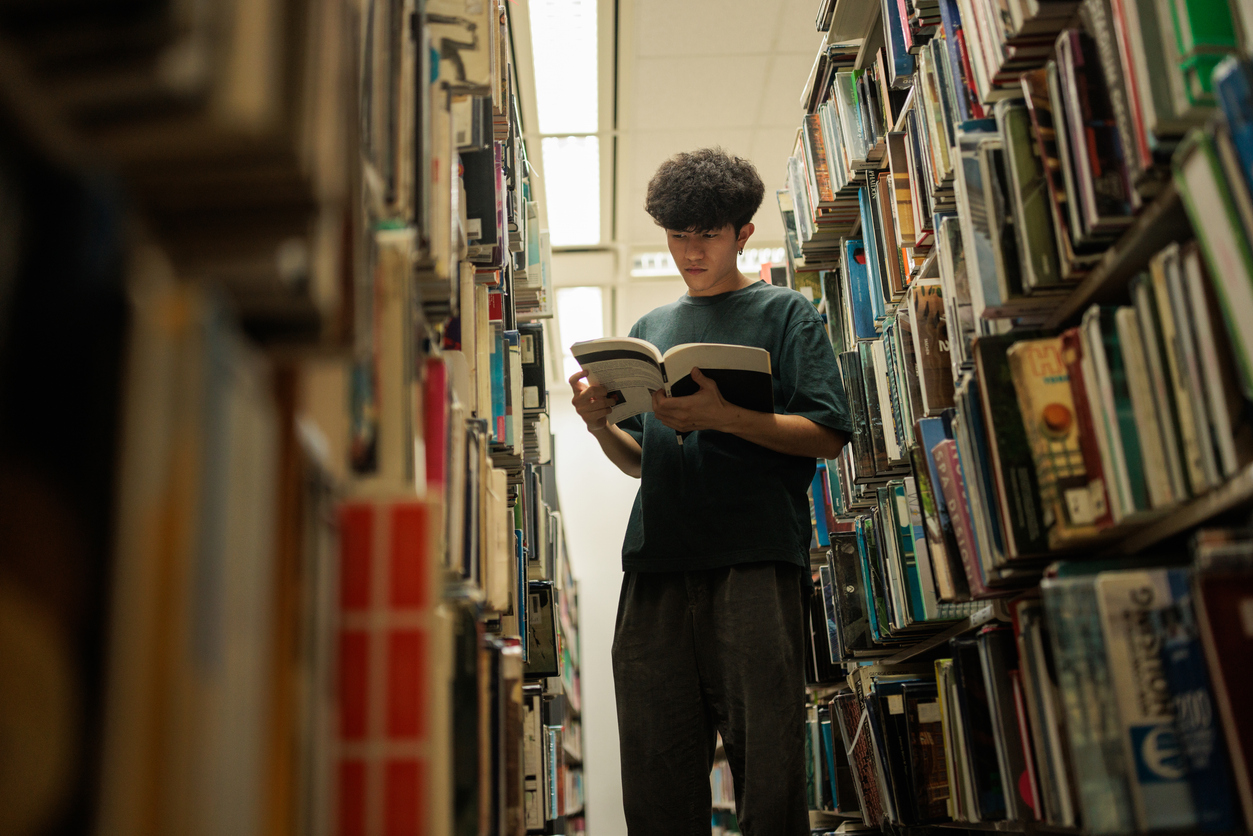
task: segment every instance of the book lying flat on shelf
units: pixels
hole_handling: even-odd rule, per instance
[[[723,398],[730,403],[759,412],[774,412],[770,353],[766,349],[748,346],[707,343],[691,343],[676,345],[663,353],[647,341],[629,338],[606,338],[575,343],[571,347],[572,354],[588,374],[589,383],[606,387],[616,404],[606,421],[615,424],[629,417],[652,410],[651,392],[661,390],[673,398],[695,394],[699,387],[690,374],[696,368],[716,383]]]

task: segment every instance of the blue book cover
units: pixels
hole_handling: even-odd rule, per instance
[[[884,13],[885,31],[893,87],[904,87],[913,75],[915,67],[914,57],[907,49],[905,44],[903,23],[894,3],[884,3]]]
[[[963,468],[963,478],[967,479],[967,485],[972,474],[979,478],[979,489],[985,502],[986,517],[993,542],[991,546],[997,554],[1004,555],[1004,538],[1000,523],[1000,516],[991,503],[997,494],[992,474],[983,457],[990,448],[982,413],[978,405],[976,396],[971,392],[968,402],[969,408],[962,412],[967,421],[973,450],[965,451],[959,438],[958,446]],[[970,458],[971,468],[967,470],[967,452],[971,453]]]
[[[1174,701],[1176,734],[1186,767],[1199,829],[1212,832],[1226,832],[1237,830],[1224,737],[1212,699],[1210,684],[1191,599],[1190,571],[1174,568],[1167,573],[1173,600],[1170,606],[1153,612],[1155,630],[1160,639],[1163,670]]]
[[[878,335],[874,322],[874,313],[871,301],[869,269],[869,258],[862,240],[854,239],[845,241],[845,258],[848,269],[849,290],[852,307],[854,329],[856,338],[860,340],[876,339]]]
[[[825,473],[825,463],[819,462],[816,467],[814,476],[811,483],[810,496],[814,522],[814,526],[817,545],[823,547],[830,547],[830,541],[826,518],[826,506],[823,488],[823,480]]]
[[[527,600],[528,581],[527,556],[524,544],[524,530],[515,527],[514,532],[515,557],[517,568],[517,596],[516,601],[523,602]],[[518,622],[519,635],[526,636],[528,623],[528,606],[515,606]],[[529,643],[524,641],[520,643],[524,663],[529,661]]]
[[[914,531],[909,513],[904,483],[892,485],[892,500],[894,504],[894,515],[906,584],[906,595],[909,602],[913,619],[920,622],[927,620],[922,593],[921,581],[917,561],[917,552],[914,541]]]
[[[490,359],[490,367],[492,419],[490,427],[492,440],[499,443],[504,443],[505,439],[506,400],[505,391],[505,365],[507,361],[504,332],[500,325],[496,324],[492,326],[494,334]]]
[[[864,244],[866,264],[868,269],[870,303],[875,321],[880,322],[886,315],[882,278],[880,269],[879,246],[876,236],[872,203],[868,188],[864,186],[858,189],[862,238]]]
[[[964,70],[960,55],[959,38],[963,28],[956,0],[940,0],[939,7],[944,33],[945,53],[947,57],[946,68],[951,81],[958,113],[958,122],[965,122],[971,118],[968,88],[964,82]]]
[[[1253,195],[1253,60],[1239,58],[1231,54],[1214,69],[1213,84],[1218,102],[1225,116],[1244,176],[1247,190]]]
[[[829,780],[832,805],[834,809],[839,809],[839,804],[837,784],[837,776],[834,752],[835,743],[830,710],[819,708],[819,714],[820,732],[823,752],[827,766],[827,772]]]

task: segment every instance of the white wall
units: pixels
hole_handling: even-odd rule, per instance
[[[622,474],[604,456],[570,403],[571,389],[564,383],[550,385],[550,418],[556,441],[555,457],[557,482],[571,564],[579,585],[582,666],[581,672],[585,785],[588,836],[626,836],[627,831],[622,807],[617,722],[610,655],[621,577],[621,545],[639,481]]]

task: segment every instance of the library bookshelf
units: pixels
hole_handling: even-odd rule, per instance
[[[0,505],[0,729],[6,743],[0,826],[5,833],[187,834],[582,833],[584,829],[578,589],[562,525],[548,429],[546,323],[552,314],[551,257],[538,177],[527,163],[509,4],[495,0],[291,0],[81,3],[0,3]]]
[[[1253,326],[1253,143],[1253,35],[1248,4],[1218,0],[1183,6],[1134,0],[1061,0],[1049,3],[919,0],[873,4],[820,0],[815,21],[823,40],[799,102],[799,129],[778,203],[788,235],[788,281],[816,289],[858,429],[838,459],[820,462],[811,492],[815,530],[810,648],[811,811],[830,815],[829,832],[930,826],[976,831],[1095,834],[1248,830],[1253,825],[1246,662],[1253,648],[1230,619],[1253,599],[1253,449],[1249,333]]]

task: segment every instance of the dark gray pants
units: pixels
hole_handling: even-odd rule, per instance
[[[737,816],[745,836],[806,836],[810,833],[805,795],[803,606],[802,582],[809,582],[799,566],[778,562],[761,562],[711,570],[665,573],[627,572],[622,584],[613,649],[625,813],[630,836],[709,836],[711,817],[710,775],[715,749],[715,732],[720,732],[735,784]]]

